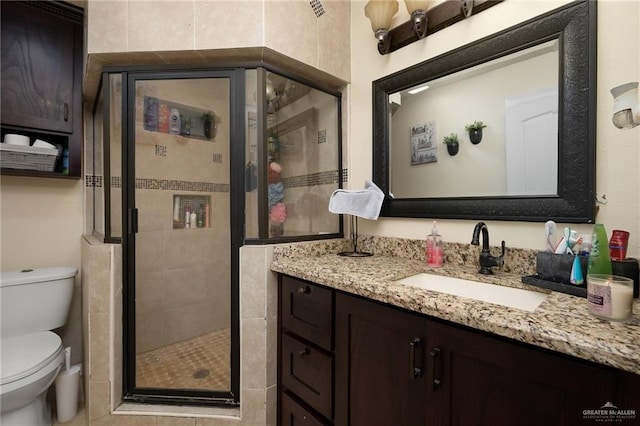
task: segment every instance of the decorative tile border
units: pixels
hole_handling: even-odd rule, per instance
[[[322,184],[331,184],[338,183],[338,173],[337,169],[332,171],[322,172],[305,175],[295,176],[282,178],[282,182],[285,188],[302,187],[306,186],[310,186]]]
[[[169,190],[173,191],[178,190],[196,192],[213,192],[228,193],[231,185],[227,184],[204,182],[196,182],[177,180],[138,178],[136,181],[136,189],[159,190]],[[103,176],[85,175],[85,187],[102,187]],[[111,177],[111,188],[122,188],[122,181],[121,177]]]
[[[230,185],[228,184],[213,183],[207,182],[197,182],[177,180],[142,178],[137,178],[135,184],[136,189],[155,190],[179,190],[197,192],[229,192]]]
[[[310,0],[309,2],[317,18],[318,18],[325,14],[325,11],[322,4],[320,0]]]
[[[101,188],[103,185],[103,177],[99,175],[85,175],[85,187],[89,188],[92,187],[97,188]]]
[[[217,183],[176,180],[145,178],[136,178],[136,189],[161,190],[179,190],[197,192],[220,192],[227,193],[230,189],[230,185]],[[336,170],[283,178],[282,181],[285,188],[289,188],[338,183],[339,172]],[[103,176],[97,175],[85,175],[85,187],[90,187],[101,188],[103,185]],[[111,178],[111,188],[122,188],[122,177],[115,176]],[[348,181],[348,170],[342,169],[342,183]]]

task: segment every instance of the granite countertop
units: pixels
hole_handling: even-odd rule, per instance
[[[438,268],[428,267],[424,261],[386,254],[357,258],[336,256],[337,250],[331,250],[327,253],[305,251],[297,256],[294,249],[288,248],[280,251],[276,250],[271,265],[272,270],[357,295],[466,326],[630,372],[640,375],[640,300],[634,299],[632,320],[624,323],[612,322],[596,318],[588,312],[586,299],[531,286],[521,282],[521,275],[497,271],[493,276],[480,275],[474,266],[455,265]],[[401,284],[394,281],[423,272],[539,291],[549,295],[534,312],[521,310]]]

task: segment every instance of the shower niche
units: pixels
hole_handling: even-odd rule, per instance
[[[195,195],[184,194],[180,195],[173,195],[173,229],[197,229],[210,228],[211,197],[204,195]]]

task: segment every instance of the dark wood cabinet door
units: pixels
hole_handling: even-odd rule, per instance
[[[74,36],[77,26],[62,18],[21,2],[2,2],[1,9],[2,38],[1,43],[1,93],[2,124],[73,133],[74,103],[74,73],[77,69],[74,65]]]
[[[330,426],[331,422],[317,416],[311,411],[299,404],[291,397],[286,393],[281,393],[281,426]]]
[[[315,285],[308,282],[283,275],[281,281],[282,313],[281,311],[282,326],[291,332],[318,345],[324,349],[330,351],[332,346],[333,290]]]
[[[342,294],[336,294],[336,335],[335,358],[336,367],[335,392],[335,426],[368,426],[425,425],[427,384],[424,373],[426,356],[424,351],[426,320],[415,315],[373,302]]]
[[[537,426],[542,425],[577,425],[586,423],[582,410],[598,409],[614,397],[614,374],[609,370],[497,338],[436,322],[430,322],[428,331],[429,337],[428,351],[439,353],[434,365],[439,385],[432,395],[432,403],[437,409],[433,413],[433,424],[490,426],[501,425]]]
[[[327,418],[332,418],[333,400],[333,360],[332,356],[292,336],[282,333],[281,338],[281,383],[284,388],[289,389],[320,413]]]

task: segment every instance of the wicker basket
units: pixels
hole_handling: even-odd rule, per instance
[[[0,167],[4,168],[25,170],[51,172],[54,170],[56,160],[59,154],[58,149],[43,148],[28,146],[13,145],[0,143]]]

